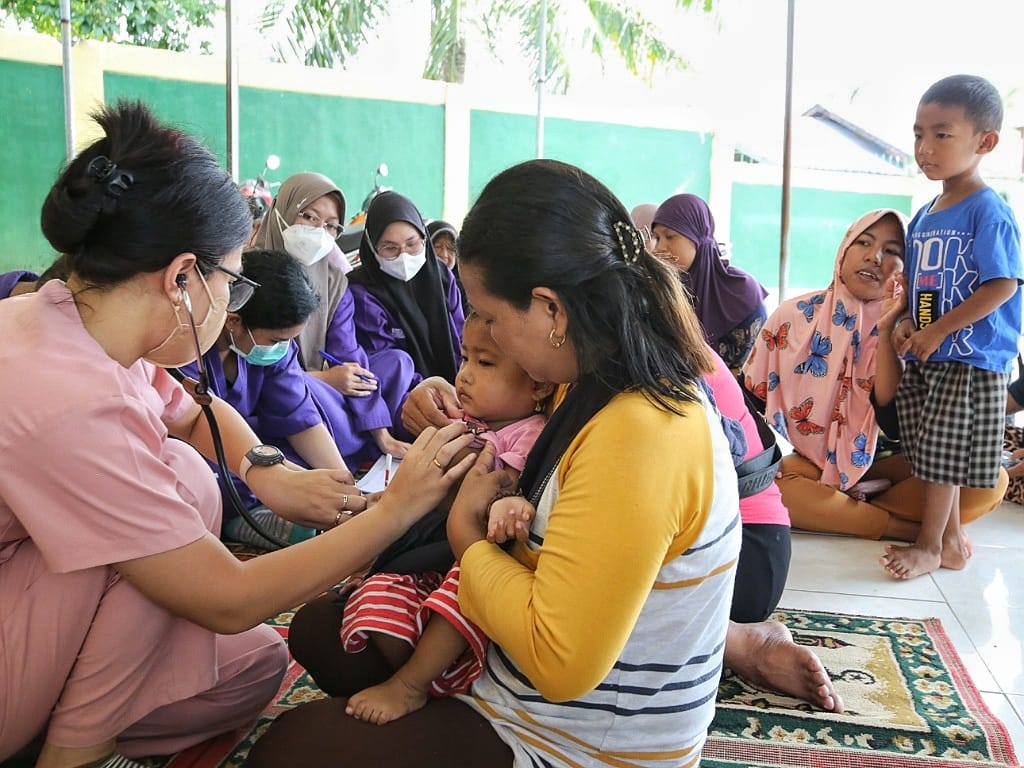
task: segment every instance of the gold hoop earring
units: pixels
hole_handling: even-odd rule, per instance
[[[552,347],[557,349],[561,347],[565,342],[567,336],[556,337],[555,329],[553,327],[549,335],[549,342]]]

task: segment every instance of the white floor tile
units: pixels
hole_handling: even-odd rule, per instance
[[[1003,547],[1020,549],[1024,547],[1024,507],[1009,502],[1005,502],[999,507],[967,527],[968,532],[972,541],[975,545]]]
[[[930,577],[901,581],[891,578],[877,562],[884,550],[884,543],[847,537],[831,536],[794,532],[792,539],[792,555],[787,588],[902,599],[943,601],[943,595]]]
[[[998,691],[1009,694],[1024,695],[1024,608],[1009,608],[979,600],[974,603],[951,603],[950,608],[956,616],[979,654],[996,677],[999,685]]]
[[[930,576],[939,588],[944,598],[953,605],[964,603],[976,604],[980,602],[1009,607],[1024,608],[1024,560],[1022,554],[1024,547],[998,547],[986,545],[975,546],[973,555],[965,569],[961,571],[941,569]],[[1024,516],[1019,526],[1024,530]]]
[[[1024,696],[1009,694],[1006,697],[1014,707],[1019,718],[1024,722]],[[1022,752],[1024,750],[1024,740],[1020,742]],[[1017,757],[1024,757],[1024,755],[1020,755]]]
[[[1002,692],[1000,685],[951,609],[944,602],[907,600],[879,597],[824,593],[785,589],[779,607],[811,611],[815,610],[871,616],[917,618],[938,618],[962,661],[978,691]]]
[[[1007,696],[995,693],[983,693],[982,697],[994,716],[1000,720],[1006,727],[1010,740],[1016,754],[1018,762],[1022,759],[1022,752],[1024,752],[1024,722],[1021,718],[1019,708],[1024,701],[1017,705],[1017,710]]]

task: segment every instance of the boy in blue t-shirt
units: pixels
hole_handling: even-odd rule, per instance
[[[917,540],[908,547],[888,545],[880,562],[893,577],[905,580],[943,567],[962,569],[971,553],[969,541],[959,528],[959,487],[996,487],[999,481],[1007,382],[1021,330],[1021,266],[1020,233],[1011,209],[981,178],[978,167],[982,157],[997,146],[1003,114],[1001,98],[991,83],[977,76],[955,75],[933,84],[920,99],[914,124],[916,162],[929,179],[943,181],[942,193],[918,211],[908,227],[907,258],[908,313],[894,329],[893,344],[907,362],[896,396],[902,441],[915,475],[924,481],[922,520]]]

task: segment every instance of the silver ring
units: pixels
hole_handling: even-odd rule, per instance
[[[342,512],[348,509],[349,494],[343,494],[342,499]]]

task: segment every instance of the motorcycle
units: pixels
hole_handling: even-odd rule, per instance
[[[245,179],[239,185],[242,195],[246,199],[253,217],[253,232],[255,232],[271,207],[273,200],[273,189],[281,184],[278,182],[267,182],[267,171],[277,170],[280,166],[280,158],[275,154],[271,154],[266,157],[264,168],[255,179]]]
[[[376,168],[373,187],[363,200],[360,209],[347,223],[344,230],[338,240],[339,248],[353,266],[357,266],[359,262],[359,246],[364,229],[366,216],[369,207],[374,198],[383,192],[393,189],[382,184],[382,179],[388,176],[389,170],[386,163],[380,163]]]

